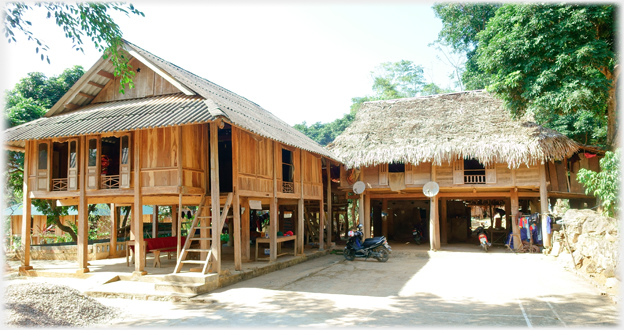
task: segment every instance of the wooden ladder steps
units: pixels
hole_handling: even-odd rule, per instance
[[[181,263],[196,264],[204,264],[208,262],[209,261],[195,260],[182,260]]]
[[[186,249],[187,252],[209,252],[212,250],[210,249]]]
[[[209,241],[213,239],[212,238],[208,238],[194,237],[195,238],[190,238],[190,240],[205,240]]]
[[[212,226],[196,226],[195,229],[212,229]]]

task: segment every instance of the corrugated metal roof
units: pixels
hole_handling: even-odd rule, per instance
[[[23,146],[24,140],[71,136],[169,126],[212,121],[218,115],[223,115],[233,124],[264,137],[336,160],[338,159],[334,154],[257,104],[247,99],[158,57],[133,44],[126,41],[127,46],[189,88],[201,96],[172,95],[87,105],[75,111],[44,118],[9,129],[4,132],[4,141],[15,146]],[[212,100],[218,108],[209,109],[204,100]],[[80,96],[76,99],[84,98],[79,104],[87,103],[90,99]],[[105,84],[104,80],[97,83]],[[113,65],[109,63],[105,67]]]
[[[218,105],[220,110],[226,115],[231,123],[264,137],[276,140],[287,145],[299,148],[325,156],[335,160],[339,160],[334,154],[257,104],[245,98],[222,87],[166,61],[131,43],[126,41],[126,44],[142,56],[169,74],[181,83],[207,99],[211,99]]]
[[[51,117],[46,117],[8,129],[4,131],[4,141],[14,141],[74,136],[99,133],[122,131],[208,122],[213,120],[202,96],[188,96],[181,94],[173,94],[154,97],[88,105],[72,112]]]

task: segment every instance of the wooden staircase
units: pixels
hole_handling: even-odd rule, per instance
[[[209,215],[211,206],[205,204],[208,200],[204,194],[202,197],[199,206],[189,230],[187,238],[178,258],[174,273],[180,273],[183,264],[194,264],[203,265],[202,274],[206,274],[212,261],[220,256],[213,255],[212,247],[213,241],[212,233],[216,233],[217,244],[220,244],[220,235],[232,202],[233,197],[233,193],[229,193],[222,212],[216,218],[217,221],[213,221],[213,217]],[[187,260],[189,252],[207,253],[205,260],[191,260]],[[208,241],[211,244],[206,248],[191,248],[192,242]],[[208,237],[195,237],[196,229],[204,230],[208,230]],[[201,219],[210,219],[210,226],[201,226]],[[213,226],[218,229],[213,231]]]

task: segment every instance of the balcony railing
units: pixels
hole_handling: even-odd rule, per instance
[[[486,182],[486,176],[484,175],[464,175],[464,183],[469,184],[485,184]]]
[[[120,185],[120,176],[118,175],[112,175],[108,176],[102,175],[101,178],[101,189],[118,189]]]
[[[285,193],[294,193],[295,187],[293,182],[282,182],[282,192]]]
[[[52,190],[55,191],[67,191],[68,189],[68,182],[67,178],[60,178],[56,179],[52,179]]]

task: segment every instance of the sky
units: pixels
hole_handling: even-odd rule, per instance
[[[439,59],[444,56],[428,45],[436,40],[442,24],[431,9],[432,3],[401,2],[386,4],[380,2],[335,4],[306,2],[294,4],[275,2],[235,2],[229,3],[213,2],[206,4],[198,2],[170,1],[166,2],[139,2],[134,4],[145,16],[114,14],[114,18],[121,28],[124,38],[158,56],[253,101],[291,125],[299,123],[331,122],[349,112],[352,98],[373,94],[371,73],[381,62],[410,60],[424,68],[426,80],[445,88],[455,88],[449,77],[452,67]],[[29,72],[39,71],[51,77],[74,65],[81,65],[87,70],[97,61],[100,55],[89,41],[84,45],[85,53],[75,51],[61,29],[40,10],[34,10],[26,16],[33,24],[32,31],[50,46],[48,53],[51,64],[40,60],[40,55],[35,53],[36,44],[19,35],[16,43],[0,42],[3,67],[0,79],[0,90],[10,89]]]

